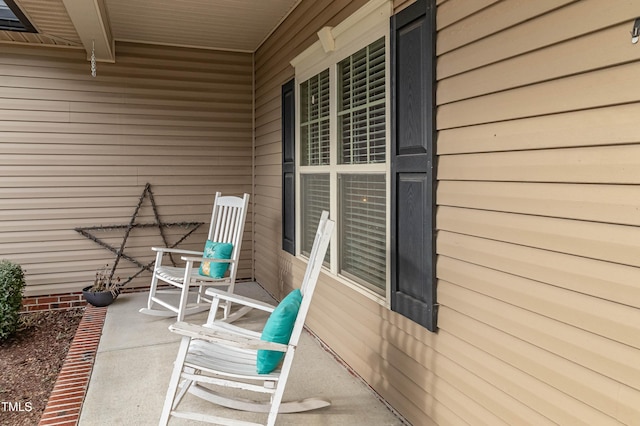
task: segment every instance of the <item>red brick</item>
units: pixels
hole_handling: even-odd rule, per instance
[[[70,393],[78,392],[83,391],[87,384],[80,381],[76,381],[72,382],[64,383],[56,382],[54,389],[51,394],[56,393],[56,395],[62,394],[63,392]]]
[[[71,403],[81,404],[84,399],[85,395],[83,393],[82,395],[71,397],[65,397],[59,396],[55,398],[50,398],[47,404],[47,409],[50,405],[54,406],[64,404],[73,404]]]
[[[94,345],[94,346],[74,348],[72,347],[69,351],[67,356],[70,361],[78,362],[83,361],[88,361],[90,356],[92,356],[98,346],[99,345]]]
[[[56,384],[72,380],[77,380],[82,377],[88,376],[88,371],[79,371],[75,368],[67,368],[66,363],[64,371],[61,371],[57,379]]]
[[[47,420],[40,423],[39,424],[39,425],[46,426],[75,426],[77,425],[77,421],[50,419],[52,420]]]
[[[66,402],[63,401],[59,403],[48,404],[45,412],[57,412],[67,410],[72,410],[76,409],[80,410],[81,408],[82,399],[78,400],[70,400]]]
[[[52,303],[51,306],[52,308],[59,309],[67,309],[71,307],[71,304],[68,302],[63,302],[61,303]]]
[[[45,413],[63,413],[70,414],[77,413],[81,410],[81,406],[76,399],[68,402],[60,403],[54,406],[52,405],[48,405]],[[44,418],[44,413],[43,415]]]
[[[72,416],[77,416],[80,412],[80,407],[74,408],[65,408],[52,411],[43,413],[41,419],[47,420],[48,419]]]
[[[58,383],[63,384],[72,380],[78,381],[86,377],[88,378],[91,372],[92,366],[85,367],[81,365],[78,369],[68,370],[62,373],[58,378],[56,384]]]
[[[75,295],[63,295],[58,297],[61,302],[68,301],[74,301],[79,300],[79,296]]]
[[[51,398],[58,400],[61,398],[71,397],[82,396],[84,395],[84,390],[80,389],[72,391],[62,390],[58,390],[54,385],[54,389],[51,393]]]
[[[48,309],[48,305],[30,305],[28,308],[29,313],[30,312],[35,311],[47,310]]]
[[[59,386],[71,385],[75,385],[82,386],[86,387],[89,381],[89,374],[84,374],[84,378],[82,375],[74,376],[70,376],[66,378],[58,380],[55,384],[56,388]]]
[[[85,365],[73,366],[75,368],[67,368],[65,363],[65,368],[61,372],[59,376],[57,381],[64,381],[74,379],[76,380],[82,377],[86,376],[88,377],[90,373],[91,367],[90,365],[88,366]]]
[[[79,412],[78,414],[62,415],[57,416],[59,417],[45,419],[40,422],[40,425],[76,425],[79,418]]]

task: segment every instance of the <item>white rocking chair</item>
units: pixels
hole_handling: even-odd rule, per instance
[[[182,321],[186,315],[209,310],[211,306],[212,298],[206,296],[206,289],[212,286],[226,288],[226,292],[233,293],[238,266],[249,199],[249,194],[245,193],[243,198],[232,196],[223,196],[217,191],[215,198],[208,236],[208,240],[219,243],[232,243],[232,251],[229,259],[217,259],[203,258],[205,252],[176,249],[152,247],[157,254],[148,300],[147,307],[140,309],[141,313],[159,316],[177,316],[177,321]],[[204,262],[228,263],[230,268],[222,278],[214,278],[200,273],[200,268],[194,266]],[[184,267],[168,266],[162,264],[165,254],[174,254],[181,255],[181,260],[185,262]],[[224,318],[229,321],[233,321],[248,311],[248,309],[234,313],[234,317],[230,318],[230,311],[231,303],[226,303],[220,306],[224,309]],[[196,303],[188,301],[190,288],[197,287]],[[158,290],[159,281],[177,288],[166,290]],[[179,300],[176,304],[175,299],[160,296],[168,293],[179,294]]]
[[[281,402],[301,333],[335,223],[328,219],[328,212],[323,212],[300,291],[302,298],[288,343],[284,344],[261,340],[260,334],[231,324],[215,320],[215,301],[206,324],[202,327],[178,321],[169,327],[170,331],[183,335],[171,378],[159,425],[167,425],[170,416],[224,425],[259,425],[251,422],[208,414],[176,410],[187,391],[218,405],[238,410],[262,413],[268,413],[267,425],[274,426],[278,413],[301,412],[329,406],[331,401],[317,398],[311,398],[298,401]],[[267,374],[257,374],[258,350],[284,351],[284,359],[280,367]],[[223,300],[270,312],[274,312],[274,307],[259,301],[220,291],[207,291],[217,300]],[[254,401],[229,395],[234,389],[270,394],[269,401]],[[211,385],[217,386],[216,391],[210,389]]]

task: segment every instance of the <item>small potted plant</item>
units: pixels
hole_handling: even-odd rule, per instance
[[[109,269],[109,265],[108,264],[96,271],[96,275],[93,284],[82,289],[84,298],[92,305],[98,307],[108,306],[116,299],[120,292],[120,277],[113,278],[114,271]]]

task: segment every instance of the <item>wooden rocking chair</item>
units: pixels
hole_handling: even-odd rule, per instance
[[[256,309],[272,312],[262,334],[241,328],[235,325],[215,320],[215,300],[206,325],[200,326],[178,322],[169,327],[170,331],[183,335],[165,401],[159,425],[167,425],[170,416],[224,425],[259,425],[254,423],[207,414],[176,410],[186,391],[218,405],[238,410],[262,413],[268,413],[267,425],[274,426],[278,413],[301,412],[329,406],[331,401],[313,398],[290,402],[281,402],[301,333],[335,223],[328,219],[328,213],[323,211],[301,288],[290,293],[276,308],[262,302],[213,289],[207,292],[216,299],[241,304]],[[288,311],[294,320],[292,330],[289,325],[290,339],[286,336],[276,339],[284,343],[264,340],[270,322],[277,321],[279,313],[287,312],[288,301],[301,294],[299,310]],[[272,371],[264,374],[257,373],[262,356],[281,355],[276,352],[284,352],[284,361]],[[236,398],[230,395],[235,389],[270,394],[269,400],[262,402]],[[211,389],[211,385],[216,386],[216,391]]]
[[[208,237],[207,247],[215,252],[218,248],[222,251],[231,252],[230,256],[222,255],[220,259],[204,258],[206,252],[154,247],[151,249],[157,252],[156,259],[148,300],[147,307],[140,309],[141,313],[159,316],[177,316],[177,321],[182,321],[185,315],[210,310],[212,298],[206,296],[206,289],[212,286],[226,288],[226,292],[233,293],[236,277],[249,199],[249,194],[245,193],[243,198],[232,196],[222,196],[216,192]],[[168,266],[163,264],[164,254],[178,254],[185,263],[184,267]],[[236,312],[234,318],[230,318],[230,302],[220,306],[224,309],[224,318],[231,321],[244,314],[248,309]],[[196,303],[188,301],[190,288],[197,288]],[[158,290],[159,281],[177,288],[176,289]],[[179,301],[166,297],[160,295],[169,293],[179,294]],[[208,265],[204,272],[219,271],[219,275],[213,272],[207,275],[203,274],[203,268],[193,265]],[[213,265],[223,266],[221,270],[216,270]],[[228,263],[228,271],[224,271]]]

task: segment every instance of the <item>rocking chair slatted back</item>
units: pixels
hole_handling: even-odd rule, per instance
[[[233,231],[244,214],[242,199],[238,199],[237,197],[221,196],[217,193],[215,202],[220,208],[214,209],[212,213],[211,223],[209,231],[208,238],[213,241],[233,243],[238,242],[233,240]]]
[[[231,258],[234,259],[239,257],[239,253],[237,253],[240,249],[243,236],[241,232],[237,232],[238,224],[243,223],[246,219],[247,210],[243,199],[237,197],[227,196],[221,196],[218,191],[213,205],[218,207],[213,209],[208,237],[209,240],[224,243],[231,243],[233,246]],[[234,278],[237,270],[237,264],[230,264],[230,273]]]

